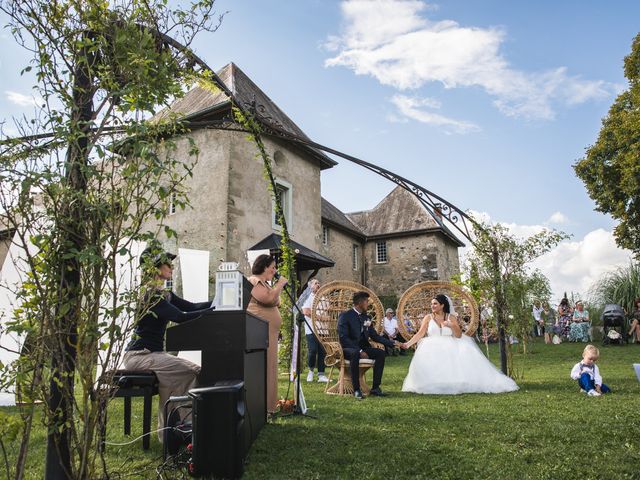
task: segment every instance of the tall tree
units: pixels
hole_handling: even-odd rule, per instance
[[[549,295],[548,281],[539,271],[531,270],[530,263],[537,258],[547,252],[568,236],[562,232],[544,230],[530,237],[522,239],[510,233],[507,228],[499,224],[494,225],[483,223],[477,225],[474,231],[476,235],[472,250],[467,259],[466,268],[470,284],[478,298],[488,299],[492,307],[497,323],[501,345],[501,362],[504,373],[513,374],[513,368],[507,346],[504,342],[505,334],[522,335],[532,323],[529,307],[534,298],[543,298]]]
[[[596,210],[610,214],[619,222],[614,231],[617,244],[621,247],[631,249],[636,255],[640,255],[640,33],[632,42],[631,53],[624,59],[624,73],[629,83],[629,88],[618,96],[605,117],[596,143],[588,148],[585,156],[574,165],[575,172],[584,183],[590,196],[596,202]]]
[[[117,274],[118,255],[136,263],[132,242],[151,239],[157,232],[145,230],[145,220],[154,217],[161,221],[168,211],[169,199],[184,205],[187,200],[180,187],[192,168],[198,152],[196,147],[177,153],[173,142],[163,139],[184,131],[177,119],[169,116],[163,121],[148,121],[154,111],[181,95],[200,73],[186,48],[200,31],[216,29],[216,19],[212,16],[213,0],[194,1],[185,9],[163,0],[0,0],[0,8],[7,16],[15,40],[34,55],[25,72],[36,71],[36,93],[41,99],[38,116],[20,127],[24,136],[0,141],[0,176],[4,185],[0,195],[7,222],[17,231],[17,242],[27,254],[28,279],[18,293],[22,304],[8,328],[27,335],[29,356],[23,357],[16,368],[2,366],[2,384],[21,382],[25,396],[46,399],[45,419],[48,429],[46,478],[96,478],[100,458],[96,444],[100,422],[104,422],[104,389],[95,386],[95,364],[106,370],[117,365],[126,329],[121,320],[134,318],[136,296]],[[15,476],[22,479],[33,409],[22,412],[25,419],[22,447]]]

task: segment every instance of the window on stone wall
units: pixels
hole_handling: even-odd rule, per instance
[[[353,244],[352,247],[352,269],[354,270],[358,270],[359,245]]]
[[[322,225],[322,244],[326,246],[329,242],[329,230],[328,226],[324,225]]]
[[[165,290],[170,291],[174,290],[173,289],[173,279],[168,279],[170,280],[165,280],[164,285]]]
[[[282,208],[285,221],[289,230],[293,229],[292,228],[292,185],[285,181],[281,180],[276,180],[276,194],[279,199]],[[280,226],[279,220],[276,216],[275,202],[272,201],[272,227],[277,230]]]
[[[385,263],[388,261],[387,250],[387,242],[385,241],[378,241],[380,242],[376,242],[376,263]]]

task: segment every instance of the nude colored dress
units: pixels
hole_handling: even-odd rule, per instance
[[[278,399],[278,339],[280,328],[282,321],[278,307],[279,301],[274,304],[265,304],[252,297],[247,308],[248,312],[268,322],[269,340],[269,346],[267,350],[267,410],[270,414],[276,411]],[[265,282],[261,281],[255,277],[251,277],[248,279],[254,286],[260,282],[271,291],[271,287]]]

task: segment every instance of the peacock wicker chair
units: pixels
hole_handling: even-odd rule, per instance
[[[383,307],[380,301],[373,291],[355,282],[343,281],[334,281],[324,285],[316,292],[311,311],[311,317],[314,331],[326,353],[325,365],[330,367],[329,378],[325,391],[329,394],[347,395],[355,393],[353,387],[350,375],[350,361],[345,361],[337,330],[338,318],[341,313],[353,308],[352,295],[359,291],[364,291],[370,294],[370,301],[368,313],[377,332],[381,330],[383,315]],[[374,365],[374,361],[369,359],[361,359],[359,363],[360,385],[362,393],[368,394],[370,390],[365,380],[365,372]],[[339,368],[339,376],[337,382],[333,386],[331,380],[334,368]],[[376,348],[382,348],[378,343],[371,342]]]
[[[436,281],[425,281],[412,286],[404,292],[400,299],[397,311],[398,327],[403,337],[408,340],[417,332],[425,315],[431,313],[431,301],[436,295],[441,294],[447,295],[452,301],[463,333],[469,336],[473,336],[478,328],[479,312],[477,304],[472,296],[460,286],[450,282]]]

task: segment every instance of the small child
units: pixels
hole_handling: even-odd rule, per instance
[[[611,391],[608,386],[602,383],[602,379],[598,367],[595,363],[599,357],[599,352],[598,348],[592,345],[587,345],[584,349],[582,356],[583,360],[575,365],[572,369],[570,375],[572,379],[577,380],[582,390],[586,392],[590,396],[600,396],[604,393],[608,393]]]

